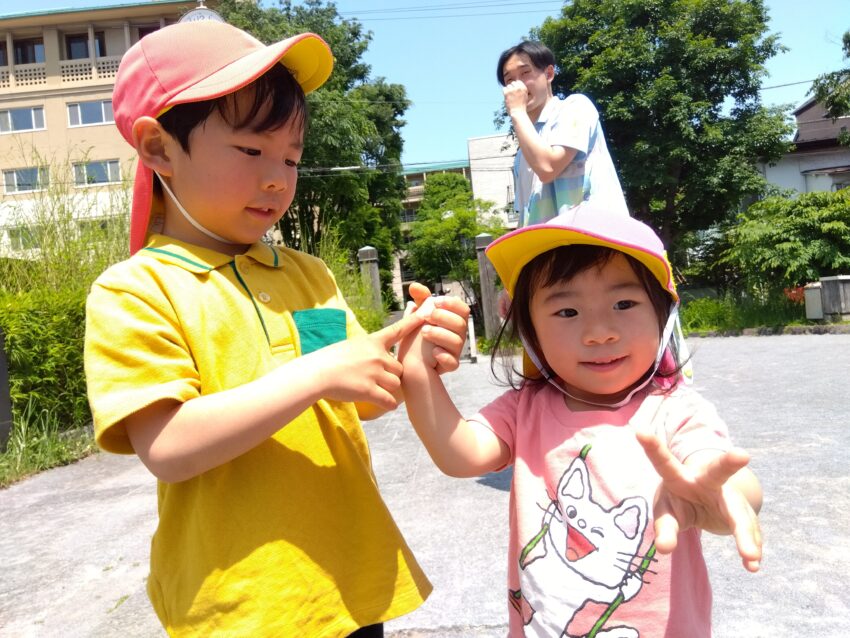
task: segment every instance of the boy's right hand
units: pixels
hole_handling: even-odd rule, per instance
[[[347,402],[368,402],[387,410],[395,409],[401,401],[401,383],[402,365],[390,352],[393,346],[424,323],[424,319],[417,315],[408,315],[397,322],[371,334],[347,340],[328,346],[308,355],[316,364],[323,398]]]

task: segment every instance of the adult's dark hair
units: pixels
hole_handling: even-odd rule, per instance
[[[189,137],[192,131],[208,119],[215,110],[234,129],[250,128],[253,132],[275,130],[290,122],[304,130],[307,124],[307,107],[304,92],[289,70],[283,64],[277,64],[252,83],[233,93],[211,100],[176,105],[160,116],[158,120],[166,131],[177,139],[185,152],[189,154]],[[237,95],[250,91],[252,98],[248,109],[239,109]]]
[[[497,69],[497,77],[500,84],[505,87],[503,67],[511,56],[520,53],[526,54],[535,68],[540,71],[544,70],[549,66],[555,66],[555,60],[554,55],[550,49],[538,41],[525,40],[514,46],[502,52],[499,58]]]
[[[663,334],[671,309],[671,297],[645,265],[627,254],[605,247],[585,245],[571,245],[555,248],[539,255],[524,266],[517,280],[511,305],[506,318],[494,341],[495,356],[491,359],[491,369],[497,378],[501,376],[496,367],[497,359],[507,362],[512,361],[516,343],[522,341],[537,354],[543,365],[547,364],[532,323],[530,308],[532,299],[535,293],[560,281],[567,281],[593,267],[602,268],[618,254],[625,257],[648,295],[658,321],[659,338]],[[525,383],[546,382],[542,377],[528,377],[511,365],[507,365],[504,370],[507,374],[507,381],[515,390]],[[654,374],[670,378],[680,373],[678,366],[675,370],[660,369]],[[667,348],[676,349],[672,339]],[[678,360],[677,353],[673,351],[673,361]]]

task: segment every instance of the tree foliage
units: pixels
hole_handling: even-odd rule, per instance
[[[295,198],[289,212],[279,224],[286,245],[317,255],[325,229],[332,226],[338,229],[341,244],[352,255],[366,243],[378,249],[382,281],[387,285],[391,280],[392,254],[400,241],[399,216],[405,185],[400,172],[401,164],[403,116],[409,105],[403,85],[387,83],[383,78],[370,79],[370,67],[361,60],[372,37],[357,20],[341,19],[333,2],[312,0],[296,5],[287,0],[269,8],[238,0],[224,0],[217,9],[226,20],[268,43],[307,31],[316,33],[327,41],[335,57],[334,71],[326,84],[309,95],[310,121],[300,168],[300,176]],[[346,170],[329,169],[345,166]]]
[[[756,166],[756,160],[774,161],[790,148],[784,139],[791,131],[782,110],[761,107],[758,92],[766,61],[781,49],[776,35],[767,35],[767,13],[761,0],[575,0],[564,5],[560,18],[549,18],[533,34],[553,50],[559,67],[552,87],[557,94],[586,93],[597,104],[631,211],[658,229],[669,247],[686,231],[704,229],[735,214],[744,198],[759,195],[765,183]]]
[[[463,175],[456,173],[430,175],[425,183],[424,195],[415,221],[411,223],[411,240],[408,246],[408,260],[411,267],[421,279],[433,286],[445,278],[459,281],[470,300],[479,299],[480,285],[475,240],[476,235],[486,233],[496,237],[504,232],[497,216],[488,214],[489,204],[473,198],[469,183]]]
[[[729,246],[723,258],[748,276],[750,285],[771,288],[793,287],[817,280],[821,277],[847,273],[850,268],[850,189],[835,192],[816,192],[799,195],[796,199],[772,197],[753,204],[729,230],[727,240]]]
[[[842,116],[850,115],[850,64],[848,67],[837,71],[821,75],[814,81],[811,91],[818,102],[826,107],[828,115],[834,120]],[[844,59],[850,62],[850,29],[843,36]],[[850,132],[843,130],[839,136],[839,140],[842,144],[850,146]]]

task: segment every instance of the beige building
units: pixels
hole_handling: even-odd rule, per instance
[[[114,209],[112,193],[135,173],[134,151],[121,137],[114,125],[111,103],[112,88],[120,60],[127,49],[145,35],[179,19],[184,14],[198,7],[196,0],[152,0],[102,8],[74,9],[0,15],[0,170],[2,177],[0,200],[0,254],[14,254],[28,248],[26,227],[37,216],[36,203],[53,189],[76,196],[83,205],[75,206],[75,216],[94,219],[128,212]],[[214,9],[218,0],[207,0]]]

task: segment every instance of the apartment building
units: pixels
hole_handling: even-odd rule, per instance
[[[38,204],[52,188],[80,196],[74,213],[83,223],[125,213],[129,210],[115,210],[114,192],[135,173],[135,154],[114,126],[111,102],[112,89],[120,60],[129,47],[147,34],[179,20],[185,14],[203,7],[197,0],[149,0],[110,6],[0,15],[0,171],[2,178],[0,201],[0,255],[17,254],[35,246],[29,245],[27,223],[34,223]],[[219,0],[207,0],[213,10]]]

